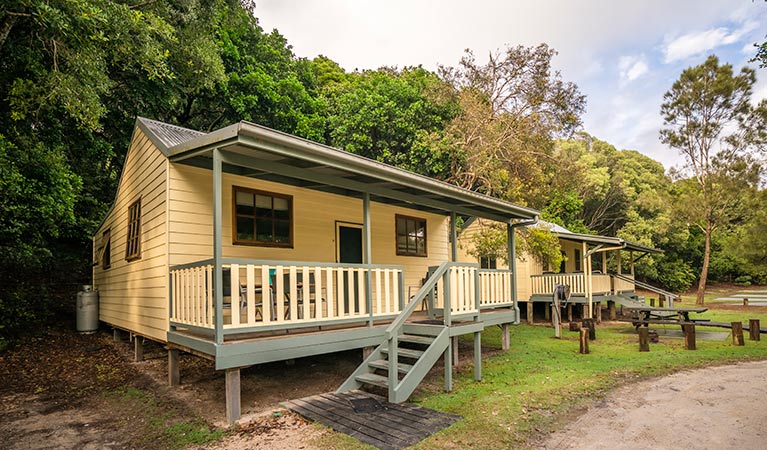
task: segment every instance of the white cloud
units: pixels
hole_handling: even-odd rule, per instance
[[[628,56],[623,56],[619,59],[619,63],[618,65],[620,73],[620,78],[622,83],[633,81],[650,71],[645,59],[644,55],[634,56]]]
[[[671,40],[668,39],[663,49],[665,63],[671,63],[689,58],[712,50],[718,47],[735,43],[739,41],[747,34],[760,26],[757,22],[747,22],[737,29],[730,32],[728,28],[722,27],[714,28],[703,31],[688,33]]]

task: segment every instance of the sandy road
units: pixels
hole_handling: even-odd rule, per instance
[[[564,429],[551,435],[540,447],[553,450],[576,449],[634,450],[639,449],[705,449],[715,450],[728,449],[767,449],[767,360],[686,371],[661,378],[635,383],[618,388]]]

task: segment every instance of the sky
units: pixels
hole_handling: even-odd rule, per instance
[[[552,63],[565,81],[575,82],[588,101],[587,110],[583,117],[584,131],[621,149],[637,150],[663,163],[666,168],[681,165],[684,160],[677,152],[661,143],[658,137],[662,124],[660,109],[663,96],[684,69],[702,63],[710,53],[717,55],[722,63],[732,64],[737,70],[746,65],[757,69],[757,84],[754,89],[754,101],[767,97],[767,71],[748,61],[755,55],[755,43],[764,41],[767,33],[767,2],[762,0],[628,1],[603,0],[475,1],[363,0],[256,0],[256,15],[265,31],[276,29],[287,38],[297,56],[309,58],[325,54],[348,71],[418,65],[434,71],[439,65],[456,66],[465,49],[471,49],[480,61],[486,61],[486,54],[509,46],[547,44],[559,52]]]

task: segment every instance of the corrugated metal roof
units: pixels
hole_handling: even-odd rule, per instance
[[[162,143],[166,147],[163,150],[170,148],[188,141],[197,137],[205,135],[206,133],[201,132],[165,123],[144,118],[138,118]]]

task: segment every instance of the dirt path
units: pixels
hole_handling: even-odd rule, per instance
[[[555,450],[574,449],[608,449],[612,450],[645,449],[718,449],[732,448],[749,449],[764,448],[767,437],[767,408],[763,407],[767,399],[767,360],[681,372],[667,377],[636,383],[617,389],[563,430],[552,435],[538,447]]]

